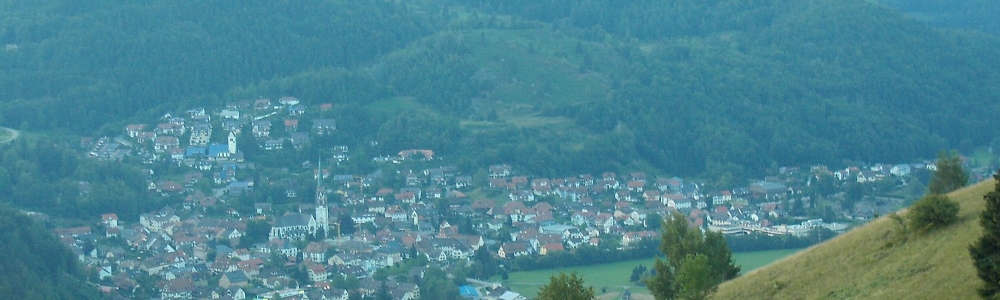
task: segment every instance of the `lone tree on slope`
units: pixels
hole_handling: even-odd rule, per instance
[[[945,194],[965,186],[969,180],[968,175],[962,166],[960,157],[954,152],[950,153],[943,151],[938,156],[936,164],[937,169],[928,186],[929,194]]]
[[[663,224],[662,242],[660,249],[666,256],[666,261],[657,259],[653,268],[656,272],[655,276],[646,279],[645,283],[656,299],[703,299],[715,291],[718,284],[736,277],[741,269],[734,264],[731,253],[722,234],[717,232],[704,232],[699,228],[689,226],[687,218],[682,214],[674,213]]]

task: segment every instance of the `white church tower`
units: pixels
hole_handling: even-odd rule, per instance
[[[327,207],[327,199],[325,195],[325,188],[321,185],[321,181],[323,174],[323,170],[321,166],[322,162],[322,158],[320,157],[318,171],[316,175],[317,180],[316,185],[316,189],[315,220],[319,229],[323,229],[324,234],[329,235],[329,211]]]
[[[236,137],[235,133],[231,131],[229,135],[228,136],[228,151],[230,155],[235,154],[237,151]]]

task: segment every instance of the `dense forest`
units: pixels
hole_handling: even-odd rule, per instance
[[[86,271],[79,265],[75,256],[48,231],[28,217],[14,210],[0,204],[0,227],[4,228],[0,233],[0,254],[0,290],[0,294],[9,299],[102,299],[96,288],[84,282]]]
[[[911,17],[890,9],[943,11],[945,5],[917,5],[914,1],[884,0],[885,6],[860,0],[782,1],[629,1],[625,3],[554,0],[528,1],[466,0],[430,1],[146,1],[18,1],[0,0],[0,43],[6,44],[0,63],[0,125],[31,131],[53,131],[79,135],[117,135],[125,123],[192,107],[220,107],[227,101],[292,95],[311,105],[333,102],[340,131],[335,139],[372,155],[393,154],[404,148],[430,148],[469,171],[487,164],[510,163],[540,175],[639,169],[704,178],[725,187],[779,165],[837,162],[844,159],[895,163],[930,157],[942,148],[965,150],[997,144],[998,129],[989,121],[1000,117],[1000,40],[989,34],[993,20],[963,19],[977,26],[947,26]],[[952,10],[989,9],[991,3],[969,0]],[[969,28],[983,31],[952,31],[931,26]]]
[[[147,176],[139,168],[114,162],[107,162],[78,158],[77,150],[64,143],[46,139],[39,140],[20,139],[0,150],[0,203],[6,203],[21,208],[49,213],[57,216],[70,218],[98,215],[111,212],[130,220],[137,220],[141,213],[161,208],[168,203],[178,203],[181,199],[166,198],[153,194],[147,193]]]

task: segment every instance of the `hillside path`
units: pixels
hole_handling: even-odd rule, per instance
[[[17,130],[10,128],[4,127],[0,127],[0,129],[8,131],[11,135],[4,140],[0,142],[0,144],[8,143],[18,138],[20,132]]]

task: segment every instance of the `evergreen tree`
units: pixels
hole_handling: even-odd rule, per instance
[[[260,147],[258,142],[253,135],[253,128],[252,124],[248,122],[248,123],[242,126],[240,132],[237,136],[236,143],[238,150],[242,152],[247,160],[250,160],[254,158],[258,155],[260,151]]]
[[[375,296],[375,300],[391,300],[392,298],[391,294],[387,285],[383,280]]]
[[[983,228],[983,235],[974,244],[970,246],[970,255],[977,270],[977,275],[983,280],[984,284],[978,291],[981,296],[985,299],[1000,299],[1000,173],[993,176],[996,181],[994,190],[983,196],[987,206],[980,216],[980,223]]]
[[[478,278],[488,278],[499,273],[499,266],[491,251],[486,247],[480,247],[480,249],[476,250],[473,259],[473,275]]]
[[[965,186],[969,179],[967,174],[962,165],[961,160],[956,153],[950,153],[942,151],[938,156],[936,164],[937,169],[928,186],[929,193],[934,194],[945,194]]]
[[[426,268],[421,284],[419,285],[420,291],[420,299],[447,300],[456,300],[461,299],[457,286],[450,280],[449,281],[445,272],[437,268]]]
[[[733,262],[731,253],[722,234],[715,232],[702,232],[700,228],[689,226],[687,218],[683,214],[674,213],[669,219],[664,222],[662,238],[660,249],[666,256],[666,260],[657,260],[654,265],[655,275],[647,279],[645,283],[656,299],[702,299],[711,293],[719,283],[734,278],[739,274],[740,270]]]
[[[541,287],[537,299],[540,300],[589,300],[595,298],[595,293],[593,287],[584,287],[584,283],[582,278],[573,273],[569,276],[564,273],[551,276],[549,283]]]
[[[356,229],[356,225],[352,218],[350,214],[346,213],[342,213],[339,218],[339,229],[341,235],[349,235],[355,233]]]

